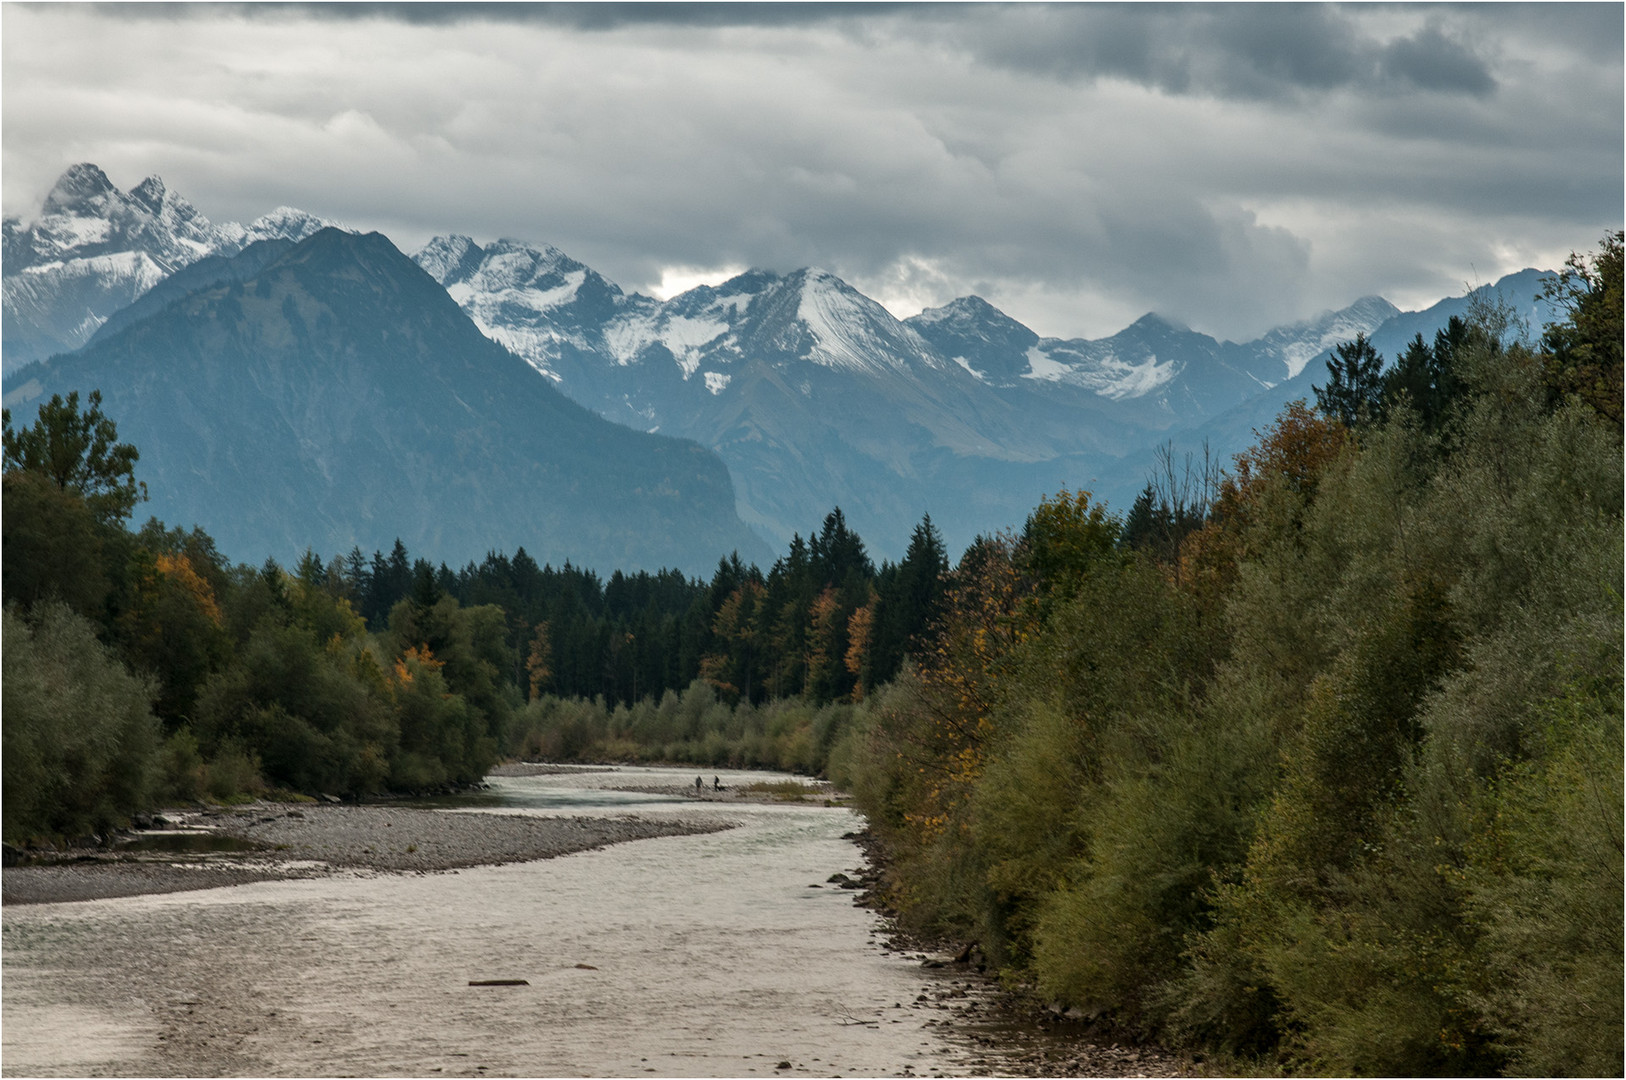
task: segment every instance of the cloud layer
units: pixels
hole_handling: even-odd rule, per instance
[[[247,220],[283,203],[387,233],[407,248],[443,231],[552,243],[634,290],[727,266],[825,266],[904,314],[975,291],[1047,335],[1106,335],[1151,309],[1236,340],[1373,292],[1413,307],[1525,265],[1551,266],[1622,223],[1622,9],[1615,5],[1384,7],[629,5],[88,7],[10,5],[2,10],[4,212],[27,216],[66,164],[95,160],[124,188],[156,172],[215,220]]]

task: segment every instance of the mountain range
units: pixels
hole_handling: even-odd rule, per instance
[[[734,474],[742,517],[781,544],[829,506],[840,505],[861,535],[889,538],[879,548],[889,555],[927,511],[954,547],[999,527],[1019,525],[1039,499],[1063,487],[1086,488],[1121,510],[1134,500],[1159,445],[1200,452],[1204,443],[1221,462],[1248,446],[1288,400],[1312,397],[1332,348],[1364,332],[1392,357],[1418,332],[1429,337],[1467,302],[1457,297],[1411,314],[1374,295],[1243,343],[1220,341],[1152,313],[1106,339],[1046,339],[975,295],[901,320],[830,273],[812,267],[783,275],[755,269],[716,286],[701,286],[662,302],[626,291],[559,250],[503,240],[484,246],[456,235],[436,237],[414,256],[487,335],[509,347],[570,396],[616,422],[694,439],[718,452]],[[1550,316],[1537,300],[1543,274],[1530,269],[1493,285],[1535,326]]]
[[[1416,332],[1428,337],[1468,300],[1454,297],[1422,312],[1403,312],[1377,296],[1238,344],[1218,340],[1151,313],[1111,337],[1095,340],[1044,338],[979,297],[964,297],[902,321],[834,275],[812,267],[785,274],[756,270],[661,301],[628,292],[554,247],[444,235],[430,241],[411,258],[479,333],[529,364],[531,378],[620,426],[693,441],[715,452],[731,474],[738,517],[776,547],[838,505],[879,556],[896,558],[914,523],[928,511],[953,548],[981,533],[1019,524],[1038,499],[1063,487],[1086,488],[1123,510],[1147,478],[1155,447],[1208,448],[1222,460],[1247,446],[1287,400],[1311,396],[1331,347],[1364,332],[1390,357]],[[33,223],[4,222],[5,360],[8,404],[15,368],[53,352],[84,348],[84,356],[108,356],[111,342],[191,296],[252,286],[328,223],[286,207],[247,225],[213,225],[155,177],[121,194],[94,165],[79,165],[65,173]],[[1550,315],[1537,301],[1542,274],[1529,269],[1492,285],[1538,328]],[[468,558],[500,544],[493,538],[444,557]],[[352,333],[348,328],[307,324],[307,333]],[[354,510],[341,504],[334,523]]]

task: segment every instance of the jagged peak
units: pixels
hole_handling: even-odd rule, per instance
[[[953,299],[939,307],[923,309],[916,318],[930,322],[939,321],[963,313],[971,314],[981,317],[987,317],[991,315],[1005,315],[1000,310],[980,296],[973,294]]]
[[[720,295],[736,295],[742,293],[758,293],[783,279],[777,273],[763,268],[751,268],[715,286],[698,286],[689,292],[696,292],[701,289],[708,289]]]
[[[57,180],[44,202],[44,211],[48,213],[69,211],[99,196],[115,195],[119,192],[102,169],[93,163],[85,162],[70,166]]]
[[[497,272],[500,277],[511,279],[513,284],[519,284],[521,280],[533,281],[553,273],[566,274],[581,272],[597,277],[596,272],[555,246],[547,244],[539,245],[526,241],[504,237],[475,250],[479,252],[478,261],[469,267],[468,273],[473,274],[477,268],[484,273],[498,267],[505,268]]]
[[[411,257],[440,284],[448,286],[467,277],[478,265],[485,251],[471,238],[460,234],[447,234],[434,237]]]
[[[856,289],[843,279],[827,269],[816,266],[809,266],[794,272],[785,279],[799,284],[804,288],[813,288],[862,295]]]
[[[157,174],[146,178],[129,192],[129,199],[155,215],[161,212],[169,192],[163,180]]]
[[[432,238],[424,245],[420,252],[439,251],[450,251],[460,257],[471,249],[479,250],[479,247],[471,237],[461,234],[452,233],[439,235]]]
[[[947,323],[957,323],[994,324],[1028,330],[1026,326],[980,296],[973,294],[954,299],[939,307],[923,309],[920,313],[903,321],[915,325],[931,326]]]

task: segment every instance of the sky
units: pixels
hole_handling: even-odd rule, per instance
[[[658,295],[755,267],[785,272],[812,264],[836,273],[902,317],[974,292],[1047,337],[1106,337],[1149,311],[1238,342],[1374,293],[1411,310],[1528,266],[1554,270],[1571,251],[1589,251],[1623,220],[1623,5],[1140,5],[103,5],[0,4],[0,202],[6,215],[30,218],[67,165],[94,161],[124,190],[156,173],[213,221],[248,221],[282,204],[388,236],[409,253],[444,232],[554,245],[628,289]]]

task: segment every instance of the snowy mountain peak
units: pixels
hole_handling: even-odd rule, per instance
[[[799,295],[795,313],[800,332],[808,336],[804,358],[827,367],[876,372],[907,369],[913,361],[935,369],[942,366],[942,361],[917,331],[896,319],[883,307],[825,269],[810,266],[785,278],[785,287]],[[790,344],[789,338],[781,334],[782,344]]]
[[[627,297],[619,287],[556,248],[503,238],[483,247],[465,235],[450,234],[434,237],[412,257],[417,264],[444,287],[481,330],[523,358],[554,381],[562,380],[558,364],[566,352],[601,351],[621,363],[629,362],[624,349],[608,344],[610,322],[621,313],[655,303],[642,297]]]
[[[1352,340],[1359,334],[1370,334],[1400,311],[1393,304],[1379,296],[1365,296],[1343,309],[1326,311],[1312,318],[1275,328],[1253,343],[1264,352],[1279,359],[1286,370],[1275,378],[1280,379],[1297,375],[1315,358],[1341,343]]]
[[[1173,332],[1180,333],[1192,333],[1190,327],[1182,321],[1176,318],[1155,312],[1148,312],[1135,321],[1128,329],[1142,332],[1163,333]]]
[[[941,307],[927,309],[904,322],[919,333],[942,355],[951,359],[981,380],[1000,386],[1012,386],[1030,370],[1026,353],[1040,341],[1035,332],[982,298],[974,295],[956,299]]]
[[[91,163],[79,163],[69,167],[58,180],[46,198],[43,207],[44,214],[72,213],[86,209],[99,208],[109,196],[117,196],[119,192],[101,168]]]
[[[443,286],[464,278],[477,267],[484,251],[469,237],[457,234],[451,234],[433,237],[425,246],[412,256],[415,262]]]
[[[353,231],[337,222],[316,216],[292,207],[281,206],[256,219],[246,227],[244,244],[266,239],[286,239],[297,243],[326,228],[338,228],[348,231]]]
[[[157,215],[162,213],[168,190],[162,179],[156,175],[148,177],[129,192],[129,199],[152,214]]]
[[[923,309],[919,314],[906,321],[919,325],[960,324],[989,322],[1010,319],[1007,315],[979,296],[970,295],[957,298],[940,307]]]

